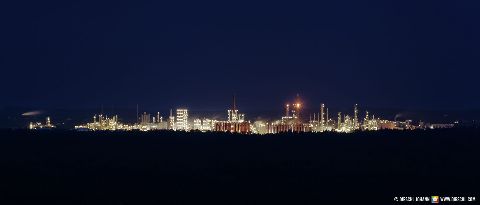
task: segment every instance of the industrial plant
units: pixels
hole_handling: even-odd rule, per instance
[[[225,132],[245,134],[271,134],[292,132],[296,133],[305,132],[313,132],[317,133],[326,132],[338,132],[349,133],[359,131],[372,131],[389,129],[394,130],[430,129],[445,128],[452,128],[455,124],[426,124],[421,122],[414,126],[411,120],[402,121],[382,119],[366,110],[361,112],[357,104],[352,106],[351,111],[346,113],[338,112],[334,113],[323,103],[319,105],[317,112],[306,113],[301,97],[298,94],[295,99],[290,103],[285,103],[283,116],[275,120],[259,120],[251,121],[246,118],[246,115],[240,112],[237,106],[235,96],[233,96],[232,104],[226,109],[226,118],[222,119],[215,119],[204,117],[190,117],[188,108],[170,109],[170,113],[166,120],[161,116],[159,112],[152,114],[145,112],[139,115],[137,105],[137,121],[134,123],[129,123],[121,122],[117,115],[109,117],[103,114],[94,115],[91,122],[75,126],[75,130],[82,131],[103,131],[107,130],[112,131],[120,130],[125,131],[137,130],[142,131],[167,130],[188,132],[192,131],[209,132]],[[28,125],[30,129],[50,129],[56,127],[50,123],[50,118],[48,117],[45,124],[32,122]]]
[[[39,122],[30,122],[28,128],[32,130],[39,130],[52,129],[56,127],[56,126],[51,123],[50,117],[46,117],[45,123]]]

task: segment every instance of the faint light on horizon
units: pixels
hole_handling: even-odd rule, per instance
[[[34,116],[39,115],[43,113],[43,111],[29,111],[31,112],[26,112],[20,115],[25,116]]]

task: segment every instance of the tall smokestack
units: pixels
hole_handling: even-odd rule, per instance
[[[359,105],[355,104],[354,109],[354,120],[353,125],[354,123],[354,129],[357,129],[358,125],[358,106]]]
[[[291,105],[287,104],[286,105],[286,115],[284,116],[288,117],[289,115],[289,106]]]
[[[339,130],[341,127],[341,121],[342,117],[341,116],[341,112],[338,112],[338,119],[337,126]]]
[[[233,96],[233,111],[237,110],[236,109],[236,104],[235,93]]]
[[[322,102],[320,112],[321,112],[320,115],[320,121],[322,127],[324,124],[324,119],[325,121],[324,116],[324,108],[325,106]]]
[[[326,108],[326,124],[328,127],[329,119],[329,110],[330,109]]]

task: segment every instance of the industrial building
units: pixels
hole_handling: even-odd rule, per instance
[[[182,131],[189,131],[188,113],[188,109],[178,109],[177,108],[176,113],[175,130]]]
[[[236,107],[236,100],[234,95],[233,100],[233,105],[231,109],[227,110],[227,121],[219,121],[215,123],[215,126],[214,131],[224,132],[239,133],[248,134],[246,133],[251,133],[250,122],[244,120],[245,115],[238,112],[237,108]]]

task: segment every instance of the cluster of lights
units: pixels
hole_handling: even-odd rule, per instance
[[[46,117],[45,124],[44,124],[40,122],[30,122],[28,128],[32,130],[37,130],[48,129],[52,129],[56,127],[56,126],[51,123],[50,117]]]
[[[227,110],[227,119],[223,121],[205,118],[196,118],[189,121],[189,110],[182,108],[176,110],[176,116],[173,115],[173,110],[170,110],[170,115],[165,122],[158,111],[156,117],[151,117],[150,114],[143,113],[141,117],[136,118],[140,120],[133,124],[127,124],[121,123],[116,115],[110,118],[101,114],[93,116],[93,122],[75,126],[75,130],[87,130],[91,131],[104,130],[139,130],[143,131],[160,130],[189,131],[195,130],[204,132],[209,131],[236,132],[242,133],[265,134],[272,134],[286,132],[343,132],[348,133],[363,130],[400,129],[451,128],[454,124],[423,124],[421,123],[417,126],[413,126],[411,119],[403,122],[384,120],[374,116],[370,117],[370,113],[366,110],[364,119],[359,121],[359,112],[357,104],[354,105],[353,116],[343,114],[338,111],[336,119],[329,116],[329,109],[323,104],[320,105],[320,112],[311,114],[308,121],[302,120],[305,118],[302,113],[302,103],[298,96],[294,103],[285,105],[286,113],[279,120],[267,121],[260,120],[252,122],[245,120],[245,115],[240,113],[236,108],[235,101],[235,97],[232,109]],[[48,116],[45,124],[32,122],[28,125],[30,129],[47,129],[54,128]]]

